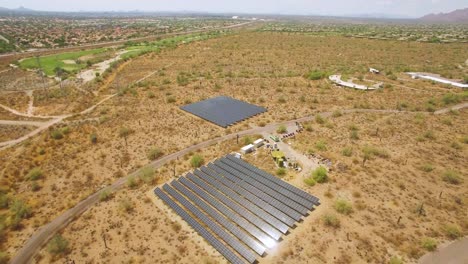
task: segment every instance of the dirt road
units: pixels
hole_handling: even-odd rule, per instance
[[[418,262],[420,264],[468,264],[468,237],[459,240],[443,246],[438,249],[437,251],[429,253],[423,256]]]

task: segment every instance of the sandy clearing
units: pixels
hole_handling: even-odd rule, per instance
[[[468,237],[463,238],[463,239],[447,244],[441,246],[437,251],[429,253],[420,258],[418,262],[420,264],[457,264],[468,263]]]
[[[84,84],[91,81],[95,79],[97,73],[100,75],[104,73],[111,65],[113,63],[121,59],[121,55],[126,53],[128,52],[127,50],[123,50],[118,52],[116,57],[92,65],[91,69],[81,71],[81,72],[77,74],[77,77],[83,80]]]

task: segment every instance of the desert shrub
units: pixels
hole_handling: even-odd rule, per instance
[[[193,168],[197,168],[201,167],[204,163],[204,159],[201,155],[197,154],[196,154],[194,155],[193,155],[190,161],[190,163]]]
[[[148,166],[143,168],[142,168],[140,173],[140,177],[146,184],[150,184],[154,183],[155,179],[155,172],[154,168]]]
[[[322,219],[326,227],[327,226],[335,228],[339,228],[340,226],[340,221],[338,217],[336,215],[327,213],[328,214],[323,215]]]
[[[119,137],[122,137],[127,138],[133,131],[129,128],[125,127],[121,127],[119,130]]]
[[[64,127],[59,130],[64,134],[69,134],[70,132],[70,128],[67,126]]]
[[[0,209],[7,209],[9,204],[9,199],[10,201],[9,196],[4,193],[0,192]]]
[[[341,152],[343,156],[350,157],[352,156],[353,152],[352,148],[350,147],[346,147],[341,151],[343,152]]]
[[[150,90],[147,94],[148,98],[150,98],[151,99],[155,97],[155,94],[152,92]]]
[[[461,96],[457,94],[449,93],[450,94],[446,94],[442,97],[442,101],[444,105],[447,105],[461,102],[462,98]]]
[[[443,181],[444,181],[450,184],[458,185],[458,184],[462,183],[462,180],[458,173],[459,172],[457,172],[453,170],[449,170],[445,171],[442,177]]]
[[[43,173],[41,169],[42,168],[36,167],[32,169],[31,169],[26,176],[26,179],[29,180],[34,181],[39,179],[43,177]]]
[[[281,177],[285,175],[286,175],[286,169],[284,168],[279,168],[276,170],[276,174]]]
[[[455,141],[453,141],[450,145],[451,147],[457,150],[458,150],[462,149],[462,145],[459,143]]]
[[[391,257],[391,258],[389,262],[389,264],[404,264],[404,262],[398,257],[395,256]]]
[[[243,138],[243,144],[246,145],[252,144],[254,142],[252,138],[248,136],[247,136]]]
[[[435,169],[433,165],[429,163],[422,165],[421,170],[425,172],[430,172],[434,170]]]
[[[435,135],[433,131],[430,130],[426,131],[423,135],[423,137],[430,140],[434,140],[435,139]]]
[[[31,190],[34,192],[38,191],[42,188],[41,187],[37,182],[32,182],[31,186]]]
[[[312,80],[318,80],[322,79],[326,77],[326,73],[321,71],[315,70],[310,72],[307,75],[307,79]]]
[[[277,134],[278,133],[282,134],[287,132],[287,129],[285,125],[280,125],[277,130]]]
[[[32,215],[32,211],[30,207],[23,201],[18,199],[15,199],[10,206],[10,210],[14,216],[18,218],[19,219],[23,219],[28,218]]]
[[[356,130],[352,130],[350,133],[350,139],[355,140],[359,140],[359,138],[358,131]]]
[[[280,97],[278,100],[278,103],[283,103],[281,104],[286,103],[286,99],[284,97]]]
[[[313,178],[314,177],[308,177],[304,179],[304,183],[309,186],[313,186],[317,183],[316,182]]]
[[[111,191],[109,189],[106,189],[102,190],[99,194],[99,200],[102,201],[106,201],[110,199],[112,194],[111,195]]]
[[[315,144],[315,148],[320,151],[326,151],[327,149],[327,145],[325,141],[321,140],[317,141]]]
[[[437,247],[437,243],[434,239],[430,238],[423,238],[421,242],[421,246],[427,250],[430,251],[434,251]]]
[[[385,150],[376,148],[371,146],[365,146],[362,151],[365,158],[369,159],[375,156],[383,158],[388,158],[389,156],[389,155]]]
[[[154,160],[158,159],[164,155],[163,151],[160,148],[154,147],[152,148],[151,148],[147,155],[148,159],[150,160]]]
[[[341,111],[337,110],[335,110],[332,114],[332,116],[336,118],[337,117],[341,117],[342,115]]]
[[[320,166],[311,173],[312,178],[317,182],[320,183],[324,183],[328,181],[327,169],[325,167],[321,166]]]
[[[135,177],[132,176],[128,178],[127,181],[127,185],[128,187],[133,189],[133,188],[137,187],[137,181]]]
[[[335,210],[339,213],[343,214],[348,215],[353,211],[351,203],[348,201],[343,199],[339,199],[335,201],[334,206]]]
[[[167,98],[167,103],[175,103],[176,102],[176,98],[174,96],[170,96],[168,97]]]
[[[315,117],[315,122],[319,124],[323,124],[327,121],[320,115],[318,113]]]
[[[128,199],[130,198],[125,198],[127,199],[121,199],[119,203],[119,207],[123,212],[128,213],[132,212],[134,208],[134,206],[130,200]]]
[[[69,249],[69,243],[62,235],[58,234],[51,239],[47,245],[47,250],[50,254],[55,255],[62,255],[68,253]]]
[[[451,224],[447,224],[444,228],[444,232],[446,235],[448,237],[452,239],[456,239],[462,236],[462,233],[459,227],[455,225]]]
[[[468,136],[463,136],[460,140],[462,143],[467,144],[468,144]]]
[[[63,134],[61,130],[57,129],[55,130],[53,130],[50,134],[51,138],[55,139],[56,140],[62,139],[63,138]]]
[[[97,142],[97,137],[96,133],[92,133],[90,136],[90,139],[91,143],[96,144]]]

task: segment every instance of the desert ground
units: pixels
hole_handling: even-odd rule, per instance
[[[0,151],[2,203],[2,251],[12,257],[34,232],[82,200],[120,178],[146,166],[152,159],[148,157],[151,150],[157,149],[161,155],[167,155],[207,140],[249,129],[309,116],[314,120],[304,123],[305,131],[287,142],[301,154],[322,156],[332,162],[327,183],[308,186],[303,181],[312,171],[288,172],[284,179],[320,198],[323,203],[290,233],[278,247],[259,259],[259,263],[366,263],[384,263],[401,259],[412,264],[428,250],[421,245],[429,240],[437,244],[453,240],[468,233],[467,210],[467,135],[466,109],[435,115],[436,110],[467,102],[467,91],[425,81],[411,79],[404,71],[436,72],[461,80],[468,72],[466,43],[440,44],[345,38],[282,33],[245,31],[147,54],[120,64],[103,79],[81,86],[71,83],[63,88],[53,83],[49,89],[24,87],[26,82],[37,83],[29,73],[20,72],[22,83],[13,78],[5,80],[0,103],[26,114],[31,99],[27,91],[32,89],[34,110],[31,117],[19,117],[2,108],[0,114],[4,120],[37,120],[33,115],[52,116],[70,114],[68,118],[20,144]],[[157,185],[168,181],[190,170],[189,154],[178,160],[157,169],[149,181],[136,178],[127,182],[124,189],[111,194],[68,225],[60,232],[69,243],[66,253],[52,254],[46,245],[34,259],[38,263],[74,261],[78,263],[151,263],[155,261],[165,263],[224,263],[224,259],[160,202],[148,193]],[[227,95],[268,108],[268,112],[228,128],[223,129],[180,110],[179,106],[218,95]],[[358,91],[335,86],[325,76],[338,73],[349,77],[383,83],[383,88],[376,91]],[[243,144],[230,140],[201,150],[200,154],[208,161],[239,149]],[[275,174],[276,167],[266,152],[261,150],[245,157],[248,161]],[[345,199],[352,207],[351,213],[341,214],[334,209],[336,200]],[[88,113],[77,114],[112,94],[117,94]],[[18,211],[10,206],[20,202],[27,213],[17,220]],[[9,139],[13,136],[9,126],[2,128],[2,138]],[[382,75],[368,73],[368,67],[380,68]],[[29,127],[19,127],[18,134],[27,133]],[[324,218],[336,220],[331,226]],[[318,72],[322,78],[309,78]],[[345,110],[364,110],[353,113]],[[380,114],[369,110],[383,110]]]

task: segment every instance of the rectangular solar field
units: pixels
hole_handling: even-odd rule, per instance
[[[256,115],[267,111],[267,109],[225,96],[221,96],[186,105],[181,107],[181,109],[222,127],[225,128],[236,123],[244,120]]]
[[[280,239],[284,235],[299,221],[320,204],[319,199],[232,155],[228,155],[197,170],[154,190],[155,195],[171,208],[201,236],[231,263],[254,263],[258,256],[263,256],[265,250],[276,245]]]

